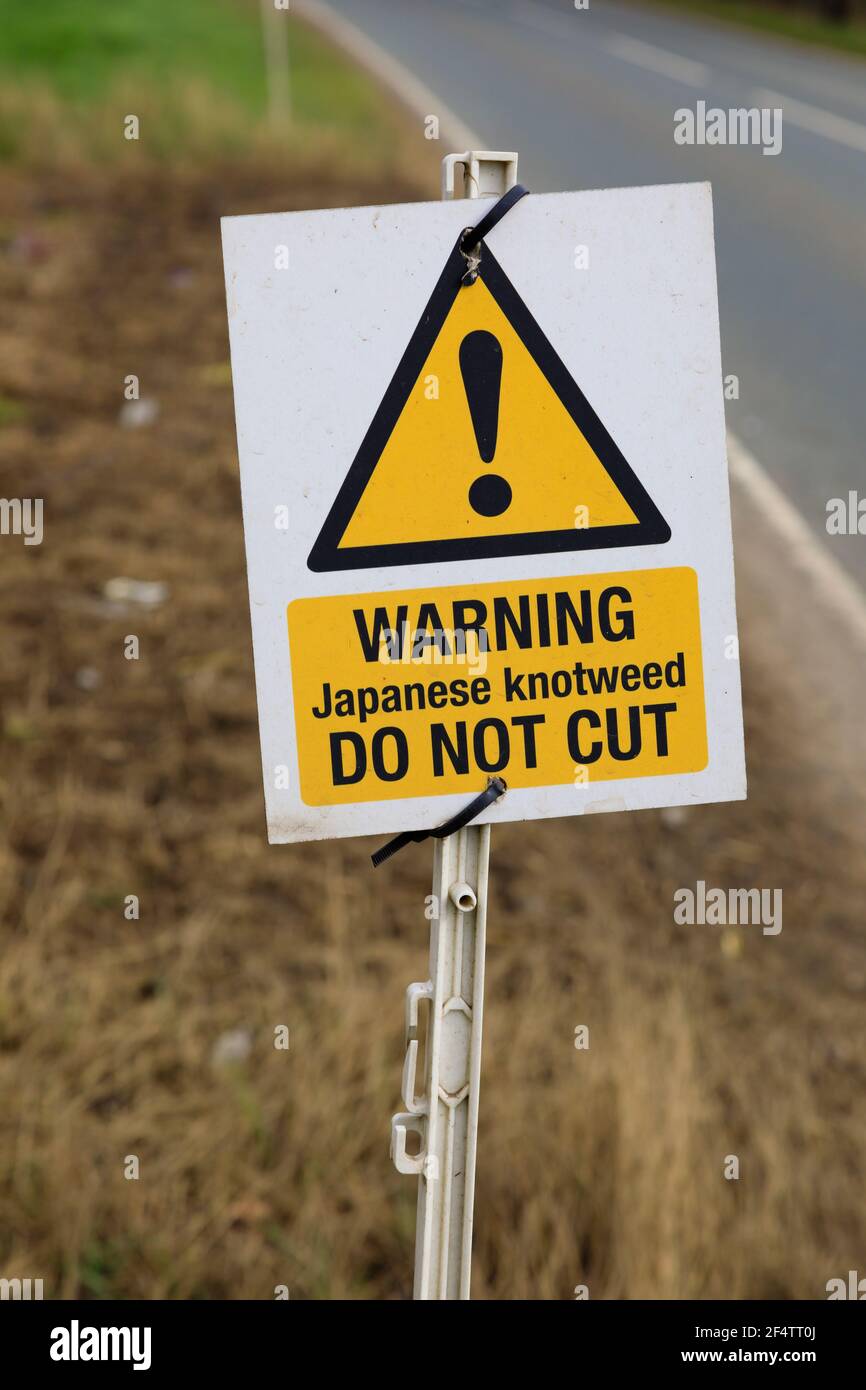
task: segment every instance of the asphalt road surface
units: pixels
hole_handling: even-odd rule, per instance
[[[826,528],[828,499],[866,492],[866,352],[866,64],[754,33],[660,11],[594,0],[581,12],[568,0],[330,0],[330,6],[404,64],[492,148],[520,151],[520,178],[535,192],[710,179],[714,193],[724,372],[739,377],[740,400],[728,402],[728,422],[802,514],[817,539],[866,587],[866,536],[829,537]],[[766,156],[758,146],[687,146],[674,143],[675,111],[703,100],[710,107],[782,107],[782,151]]]

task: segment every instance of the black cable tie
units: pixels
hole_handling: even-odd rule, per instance
[[[375,868],[410,843],[419,843],[428,838],[443,839],[463,828],[473,820],[485,809],[505,793],[507,785],[503,778],[491,777],[484,792],[477,796],[453,817],[442,825],[429,830],[401,833],[371,855],[372,864]]]
[[[480,246],[485,237],[502,219],[511,208],[530,191],[522,184],[516,184],[504,194],[475,227],[467,227],[461,235],[459,242],[460,251],[469,264],[461,283],[465,286],[473,284],[477,278],[480,261]]]
[[[502,219],[511,208],[530,191],[522,184],[515,184],[500,198],[475,227],[466,229],[461,238],[461,247],[464,253],[471,252]]]

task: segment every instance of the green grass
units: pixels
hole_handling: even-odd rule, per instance
[[[52,0],[46,5],[27,0],[2,0],[0,7],[0,66],[11,78],[45,78],[66,101],[98,100],[118,77],[131,73],[158,80],[178,71],[211,79],[217,87],[254,109],[261,101],[262,60],[257,13],[231,0],[101,0]]]
[[[47,0],[0,0],[0,87],[7,102],[10,92],[53,99],[75,119],[107,107],[120,92],[133,101],[138,91],[152,112],[155,103],[162,106],[160,122],[174,137],[188,115],[181,93],[197,92],[199,108],[213,102],[214,125],[226,125],[227,113],[239,124],[254,124],[266,115],[267,98],[259,0]],[[282,12],[277,19],[287,25],[293,123],[364,138],[381,136],[386,119],[384,100],[366,75],[356,70],[313,31]]]
[[[833,48],[855,56],[866,56],[866,21],[859,17],[847,25],[831,23],[808,11],[777,8],[769,5],[753,4],[746,0],[657,0],[663,7],[690,11],[707,17],[757,29],[808,44]]]
[[[14,399],[0,395],[0,427],[6,425],[20,422],[26,416],[26,410],[22,403]]]

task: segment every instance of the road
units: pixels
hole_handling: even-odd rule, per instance
[[[713,184],[724,370],[739,379],[739,399],[728,402],[728,427],[741,438],[800,512],[821,545],[866,587],[866,542],[861,536],[827,536],[827,502],[855,490],[865,496],[866,384],[863,379],[866,300],[866,64],[745,31],[660,11],[591,0],[589,10],[576,10],[568,0],[332,0],[330,6],[407,67],[492,148],[520,150],[520,179],[536,191],[709,179]],[[708,107],[782,107],[782,150],[773,157],[755,146],[687,146],[674,143],[675,111],[704,100]]]

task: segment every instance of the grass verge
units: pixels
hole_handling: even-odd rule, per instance
[[[254,140],[292,146],[323,136],[379,158],[395,139],[395,112],[376,86],[306,25],[281,12],[275,23],[285,25],[289,66],[291,117],[288,128],[269,130],[261,16],[258,0],[150,0],[144,5],[131,0],[53,0],[50,6],[34,5],[28,0],[4,0],[0,40],[0,158],[48,162],[75,153],[101,163],[128,158],[133,142],[155,157],[232,153]],[[140,118],[139,142],[124,138],[124,121],[130,113]]]
[[[746,0],[653,0],[653,5],[722,21],[732,25],[756,29],[805,44],[830,48],[854,56],[866,56],[866,22],[859,18],[846,25],[832,23],[806,11],[750,3]]]

